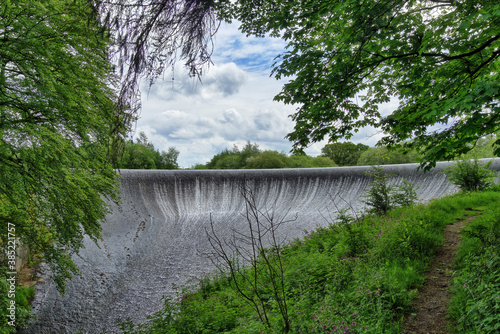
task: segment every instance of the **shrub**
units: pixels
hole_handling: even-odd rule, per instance
[[[492,164],[492,160],[482,166],[477,159],[475,160],[467,160],[457,161],[457,163],[445,169],[444,171],[448,176],[447,181],[459,187],[463,191],[478,191],[486,189],[492,186],[494,181],[498,175],[498,173],[487,168]]]
[[[377,214],[385,214],[391,209],[392,189],[388,184],[389,178],[387,174],[383,173],[381,167],[373,167],[373,172],[368,172],[365,174],[373,178],[373,179],[368,190],[363,197],[363,202],[369,206],[373,207],[372,211]]]
[[[404,179],[400,185],[389,185],[389,175],[382,172],[382,167],[373,167],[373,171],[365,173],[369,176],[373,178],[369,188],[362,197],[364,203],[372,207],[370,211],[379,215],[383,215],[396,206],[410,206],[416,202],[417,196],[414,185],[410,182],[405,180]]]

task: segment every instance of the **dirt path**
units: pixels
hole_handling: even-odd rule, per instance
[[[448,328],[448,320],[446,314],[449,302],[449,290],[454,261],[461,237],[459,233],[464,226],[470,221],[476,218],[476,216],[471,216],[452,225],[448,225],[444,231],[445,242],[441,249],[439,250],[429,268],[424,286],[420,289],[418,297],[415,302],[415,308],[414,315],[410,315],[405,319],[403,334],[435,334],[449,333]]]

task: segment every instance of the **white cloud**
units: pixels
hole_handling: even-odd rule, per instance
[[[259,73],[245,71],[233,63],[211,66],[201,81],[190,82],[197,87],[187,89],[187,84],[191,79],[185,78],[182,87],[177,87],[178,83],[174,81],[174,90],[171,83],[157,83],[143,99],[143,108],[136,132],[144,131],[157,148],[164,150],[173,145],[180,151],[179,162],[181,166],[188,167],[198,163],[205,163],[215,154],[233,145],[244,146],[247,141],[258,143],[262,149],[290,150],[291,144],[283,137],[293,129],[293,122],[287,117],[296,108],[273,101],[273,97],[280,91],[282,83]]]
[[[180,65],[176,66],[172,74],[172,79],[157,82],[147,90],[147,94],[158,98],[162,98],[166,100],[172,100],[184,96],[193,96],[204,99],[221,98],[230,96],[238,93],[241,87],[247,80],[247,73],[243,70],[239,68],[233,62],[220,65],[212,66],[205,70],[205,74],[199,78],[193,78],[189,76],[187,71]]]
[[[238,30],[239,24],[240,23],[236,22],[232,24],[223,24],[215,37],[215,44],[216,52],[212,60],[216,63],[221,63],[234,62],[239,66],[246,70],[254,72],[258,71],[268,76],[275,57],[284,51],[287,42],[280,39],[274,38],[261,38],[251,36],[247,37]]]
[[[180,167],[190,167],[197,163],[205,163],[222,150],[237,145],[241,148],[249,141],[257,143],[261,149],[269,149],[288,152],[293,145],[283,137],[293,130],[293,122],[288,116],[296,111],[296,107],[273,101],[274,96],[279,93],[285,81],[280,81],[269,77],[270,65],[275,57],[284,50],[285,43],[280,40],[268,38],[247,38],[233,25],[223,25],[217,35],[216,46],[212,65],[205,69],[201,80],[189,77],[187,72],[180,66],[175,67],[173,73],[166,73],[164,77],[169,78],[173,76],[174,80],[157,81],[150,89],[144,89],[141,117],[137,123],[135,134],[143,130],[158,149],[167,150],[171,145],[180,151],[179,160]],[[373,129],[363,129],[350,140],[373,146],[381,136]],[[314,156],[321,154],[321,149],[327,142],[314,143],[305,152]],[[393,110],[395,100],[381,107],[382,114]]]

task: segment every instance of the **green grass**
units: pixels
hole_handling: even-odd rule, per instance
[[[287,244],[281,254],[284,268],[283,281],[291,333],[399,333],[403,316],[412,312],[412,300],[424,281],[426,268],[443,242],[442,229],[477,210],[483,210],[483,218],[477,220],[467,229],[471,236],[459,253],[460,276],[456,277],[456,300],[451,309],[455,319],[467,318],[467,326],[463,320],[456,326],[459,330],[488,333],[499,324],[500,258],[498,243],[500,232],[500,208],[496,208],[500,199],[500,192],[491,191],[472,194],[460,194],[433,201],[429,204],[396,209],[383,216],[365,216],[360,221],[321,228]],[[165,307],[145,323],[137,325],[129,321],[122,322],[123,333],[281,333],[284,329],[284,322],[264,267],[259,267],[259,293],[269,319],[269,325],[261,321],[254,308],[236,292],[234,281],[224,272],[202,278],[196,286],[184,287],[180,301],[165,299]],[[473,234],[479,229],[486,241],[480,243]],[[461,304],[472,304],[472,311],[461,309]],[[473,293],[477,298],[470,302]],[[473,269],[468,275],[467,269]],[[245,293],[251,294],[250,288]]]
[[[0,275],[0,334],[15,333],[22,328],[26,328],[32,320],[34,316],[31,312],[31,308],[30,303],[33,299],[35,294],[35,289],[32,287],[25,287],[17,286],[15,294],[15,318],[14,322],[15,326],[9,324],[10,319],[6,316],[9,314],[8,307],[10,307],[11,298],[9,298],[9,292],[10,284],[6,279],[7,276],[3,271]]]
[[[496,203],[491,203],[490,207],[485,207],[482,215],[468,225],[462,232],[463,237],[456,261],[453,285],[453,293],[449,313],[453,323],[453,330],[458,333],[500,333],[500,206]]]

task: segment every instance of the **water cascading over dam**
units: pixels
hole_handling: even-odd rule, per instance
[[[37,295],[33,305],[39,320],[26,332],[31,333],[100,333],[103,329],[112,334],[116,329],[116,320],[130,318],[136,322],[144,321],[145,317],[161,308],[163,295],[174,295],[173,285],[181,285],[214,269],[211,261],[202,255],[209,247],[205,230],[212,221],[218,234],[223,237],[235,230],[245,229],[245,202],[241,193],[242,185],[254,192],[257,206],[261,211],[274,213],[276,217],[296,219],[280,227],[277,233],[289,239],[304,236],[304,230],[310,231],[319,226],[327,226],[338,209],[351,207],[360,211],[364,209],[361,197],[369,185],[370,179],[365,174],[371,167],[340,167],[311,169],[170,171],[120,170],[122,203],[120,208],[115,207],[102,226],[102,239],[97,246],[89,240],[85,240],[85,248],[74,260],[82,273],[67,284],[67,295],[60,296],[50,278],[37,286]],[[382,171],[392,173],[391,183],[399,183],[403,178],[417,185],[418,200],[425,201],[454,192],[456,188],[450,185],[442,171],[450,163],[438,163],[437,167],[426,173],[418,169],[418,164],[384,166]],[[495,160],[490,168],[500,171],[500,160]]]

